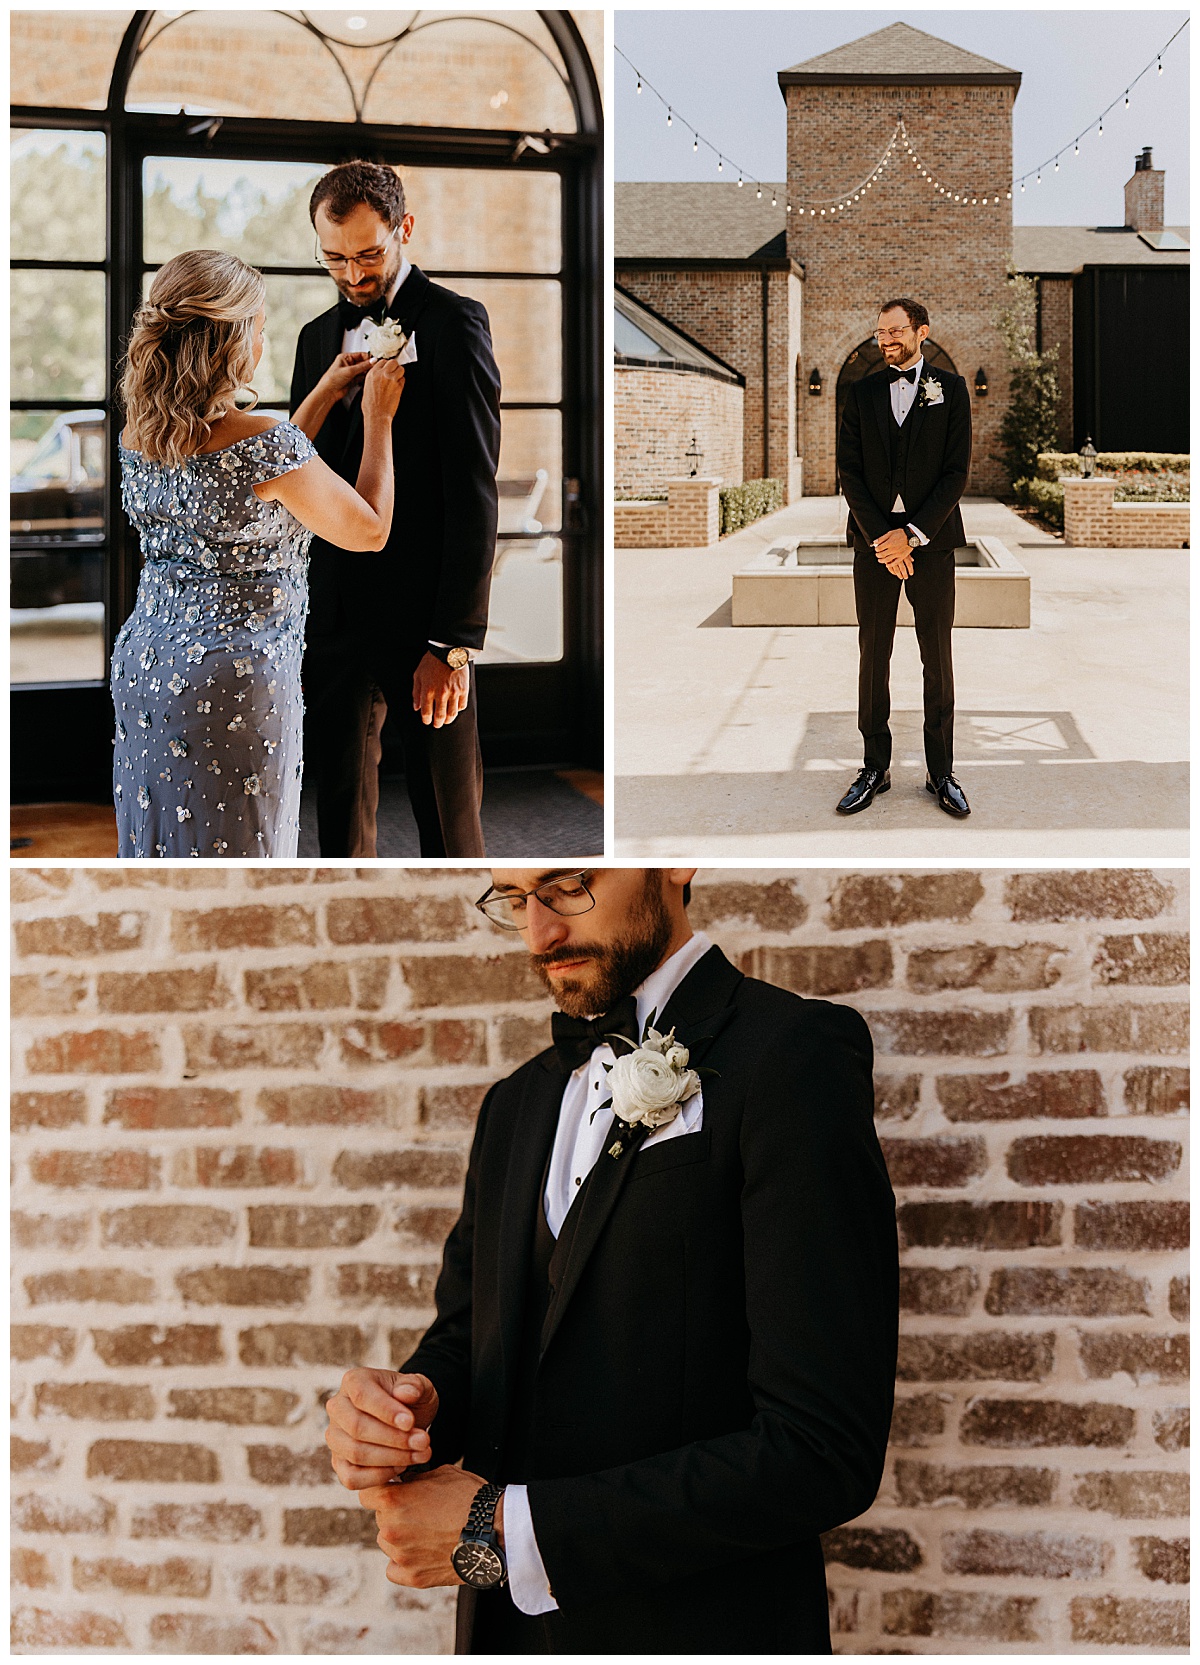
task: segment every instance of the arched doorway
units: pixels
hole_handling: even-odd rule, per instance
[[[874,338],[870,337],[858,345],[847,357],[839,372],[836,388],[836,433],[840,433],[840,425],[850,387],[856,382],[880,369],[884,363],[883,356]],[[947,352],[928,336],[922,344],[922,355],[933,368],[957,375],[956,367]]]

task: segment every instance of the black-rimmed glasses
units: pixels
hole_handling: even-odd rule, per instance
[[[505,930],[524,931],[528,924],[528,900],[532,895],[547,909],[561,916],[571,916],[590,911],[596,904],[588,883],[593,877],[595,870],[581,870],[575,873],[555,877],[525,893],[500,892],[491,886],[473,905],[492,922]]]
[[[348,257],[337,255],[329,255],[322,249],[319,238],[316,240],[315,257],[318,264],[332,274],[341,274],[350,264],[365,272],[379,269],[386,259],[389,247],[401,228],[395,227],[382,246]]]

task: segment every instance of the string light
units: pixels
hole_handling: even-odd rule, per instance
[[[672,113],[670,109],[668,108],[666,123],[668,127],[671,127],[673,123]]]

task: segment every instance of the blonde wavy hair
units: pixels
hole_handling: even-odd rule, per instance
[[[150,460],[176,467],[205,446],[213,427],[233,406],[236,393],[250,382],[254,369],[253,344],[254,320],[266,301],[263,275],[232,254],[202,249],[182,253],[166,263],[155,276],[147,301],[136,312],[127,348],[121,390],[131,445]]]

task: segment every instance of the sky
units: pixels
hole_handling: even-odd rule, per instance
[[[617,11],[614,41],[685,120],[750,176],[774,182],[785,178],[786,118],[776,72],[899,21],[1023,73],[1013,117],[1015,175],[1035,166],[1066,146],[1058,174],[1044,170],[1041,183],[1013,193],[1015,224],[1110,225],[1124,222],[1123,185],[1133,171],[1134,155],[1150,144],[1155,167],[1166,170],[1166,224],[1186,224],[1189,218],[1188,77],[1190,25],[1165,53],[1161,77],[1152,67],[1123,103],[1124,88],[1180,26],[1188,13],[1144,10],[941,10]],[[618,180],[691,181],[730,178],[729,160],[722,176],[702,143],[697,154],[679,118],[668,128],[662,106],[645,92],[638,96],[634,73],[618,52],[615,75],[615,175]],[[1115,97],[1121,100],[1105,119],[1102,137],[1093,130],[1073,155],[1073,140]]]

